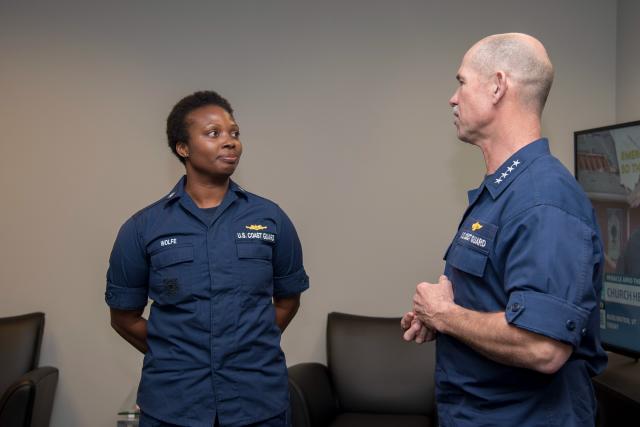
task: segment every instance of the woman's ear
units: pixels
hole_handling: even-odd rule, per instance
[[[176,145],[176,151],[180,157],[185,158],[185,159],[189,157],[189,149],[187,144],[183,142],[178,142]]]

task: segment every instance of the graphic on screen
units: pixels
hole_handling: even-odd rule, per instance
[[[611,127],[575,132],[576,177],[593,203],[601,230],[605,253],[605,273],[603,286],[600,318],[601,336],[604,345],[636,355],[640,355],[640,121]]]

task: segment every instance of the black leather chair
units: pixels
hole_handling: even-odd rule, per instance
[[[45,427],[49,425],[58,378],[58,369],[51,367],[38,367],[41,346],[44,327],[44,313],[32,313],[19,316],[4,318],[0,318],[0,427]]]
[[[289,378],[293,427],[429,427],[438,425],[435,408],[434,385],[435,347],[433,343],[417,344],[403,341],[399,318],[386,318],[368,317],[337,313],[329,313],[327,328],[327,366],[317,363],[302,363],[289,368]]]

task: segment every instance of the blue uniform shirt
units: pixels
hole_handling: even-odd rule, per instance
[[[436,374],[438,408],[441,426],[561,426],[565,427],[593,425],[596,405],[590,377],[603,371],[608,360],[599,340],[599,301],[602,283],[603,253],[599,230],[591,204],[570,173],[549,153],[548,140],[542,139],[525,146],[482,182],[479,188],[469,192],[469,205],[446,255],[445,273],[453,283],[455,303],[479,312],[504,312],[509,324],[570,344],[574,352],[564,366],[555,374],[543,374],[532,370],[508,366],[492,361],[451,336],[438,336]]]
[[[287,367],[280,346],[280,331],[276,323],[272,298],[297,295],[308,288],[308,278],[303,267],[300,242],[291,221],[276,204],[245,191],[232,182],[221,204],[212,217],[201,211],[185,191],[183,177],[168,196],[135,214],[122,226],[112,250],[107,278],[106,301],[111,308],[126,310],[143,309],[149,297],[152,301],[147,327],[149,351],[145,354],[137,401],[143,411],[156,418],[173,424],[210,427],[216,415],[224,426],[240,426],[267,419],[285,411],[288,406]]]

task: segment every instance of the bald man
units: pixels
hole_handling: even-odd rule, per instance
[[[599,301],[602,284],[603,250],[599,231],[591,205],[571,174],[549,151],[548,141],[541,137],[541,116],[553,79],[553,68],[543,45],[533,37],[522,34],[499,34],[480,40],[466,53],[456,76],[459,86],[450,100],[459,139],[481,149],[486,165],[486,175],[480,186],[468,193],[469,205],[462,218],[457,232],[445,255],[445,272],[436,283],[422,283],[417,286],[413,310],[402,317],[405,340],[420,342],[437,339],[436,386],[440,426],[594,426],[596,404],[590,377],[603,371],[608,360],[599,340]]]

